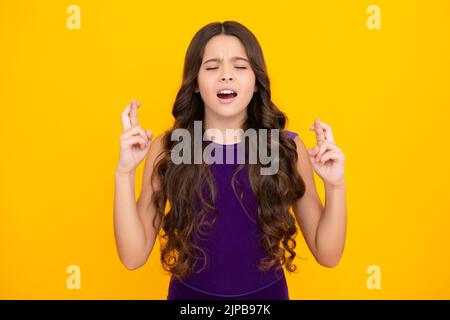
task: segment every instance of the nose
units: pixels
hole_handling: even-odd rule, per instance
[[[227,77],[221,77],[222,82],[223,81],[227,79],[231,81],[233,80],[233,77],[229,76]]]
[[[230,81],[234,80],[234,78],[231,69],[228,67],[224,67],[221,76],[221,81],[229,80]]]

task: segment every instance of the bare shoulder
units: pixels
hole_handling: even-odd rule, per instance
[[[306,145],[300,135],[296,135],[293,139],[296,145],[297,152],[298,156],[298,161],[301,162],[299,161],[305,162],[307,159],[308,161],[306,162],[309,162],[308,152],[306,146]]]
[[[151,185],[150,183],[153,170],[158,161],[163,157],[164,149],[164,139],[167,133],[168,132],[163,132],[152,140],[145,161],[143,175],[143,187]]]
[[[149,159],[155,161],[157,157],[161,154],[164,149],[164,139],[166,136],[167,132],[163,132],[152,140],[151,143],[150,147],[147,154],[147,163]]]
[[[298,135],[293,138],[294,142],[295,141],[297,153],[298,158],[297,159],[296,168],[298,173],[302,178],[305,184],[306,190],[306,194],[310,193],[314,193],[314,198],[316,198],[317,191],[315,186],[314,175],[314,171],[312,163],[306,145],[301,137]]]
[[[303,196],[295,201],[293,205],[293,210],[303,235],[308,246],[317,261],[319,261],[315,242],[316,236],[317,226],[324,209],[317,190],[314,177],[314,169],[306,146],[303,140],[300,136],[296,136],[294,140],[296,144],[298,157],[297,164],[297,171],[304,181],[305,187],[305,192]]]
[[[143,171],[141,192],[137,202],[137,210],[140,218],[144,226],[148,244],[145,256],[148,259],[154,244],[156,236],[161,226],[162,219],[158,212],[158,208],[154,205],[153,198],[153,194],[162,188],[158,174],[153,174],[156,164],[164,154],[164,138],[167,132],[165,132],[152,139],[152,140],[145,159],[145,163]]]

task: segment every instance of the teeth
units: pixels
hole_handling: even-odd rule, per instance
[[[220,93],[218,94],[231,94],[235,92],[231,90],[222,90],[218,92]]]

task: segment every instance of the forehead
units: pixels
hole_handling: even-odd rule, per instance
[[[206,44],[203,57],[203,62],[207,59],[215,58],[224,59],[228,59],[235,56],[239,56],[247,58],[247,56],[245,48],[241,41],[235,36],[225,35],[223,34],[212,37]]]

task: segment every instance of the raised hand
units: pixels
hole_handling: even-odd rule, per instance
[[[342,185],[345,183],[344,172],[344,163],[345,157],[340,148],[336,146],[330,126],[316,118],[314,124],[309,129],[315,131],[317,144],[315,147],[308,149],[309,156],[314,169],[319,176],[321,177],[325,184],[334,185],[332,186]]]
[[[119,162],[116,170],[123,173],[132,173],[145,157],[150,147],[152,136],[151,130],[146,130],[142,129],[138,122],[138,108],[142,105],[133,98],[130,103],[126,107],[121,114],[123,132],[120,136],[120,153]]]

